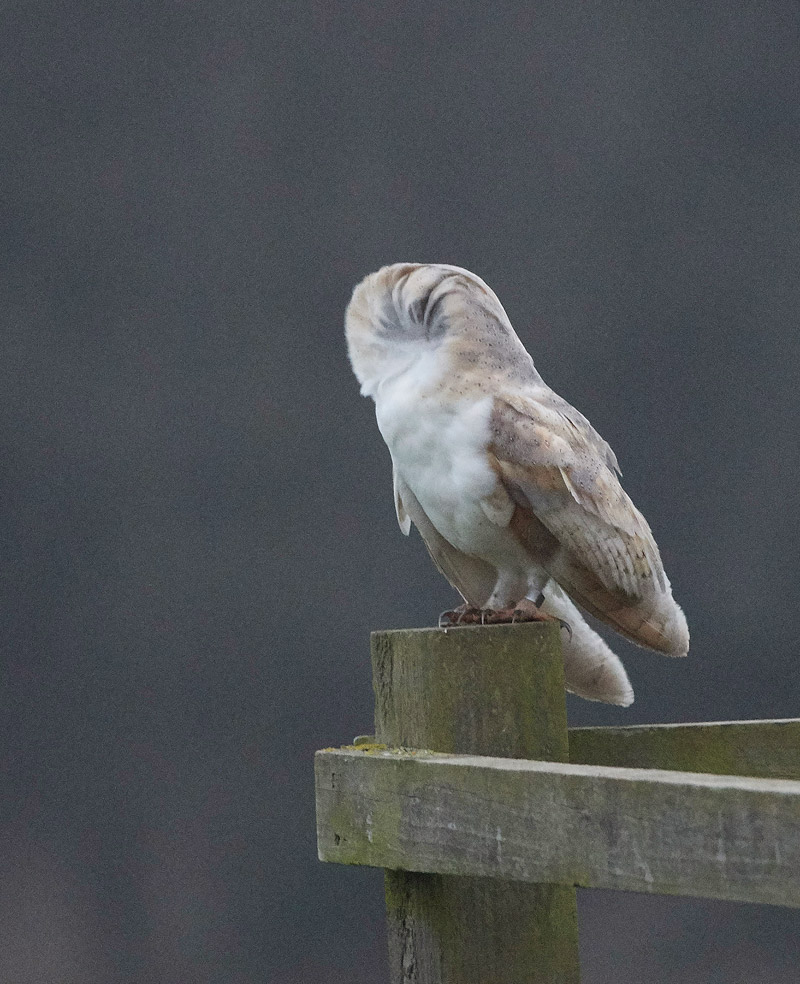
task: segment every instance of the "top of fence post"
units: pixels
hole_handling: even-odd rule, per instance
[[[480,627],[383,631],[372,633],[372,650],[376,740],[387,744],[430,749],[441,752],[562,761],[569,761],[563,666],[558,622],[509,624]]]

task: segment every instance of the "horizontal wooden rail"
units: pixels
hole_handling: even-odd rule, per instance
[[[569,761],[574,763],[635,768],[665,769],[728,775],[739,775],[800,780],[800,719],[729,721],[703,723],[574,728],[569,729]]]
[[[660,769],[717,774],[800,780],[800,719],[790,719],[727,721],[675,724],[652,724],[612,727],[606,726],[572,728],[568,730],[570,763],[618,767]],[[376,738],[364,735],[355,740],[357,744],[374,744]]]
[[[793,781],[432,753],[366,747],[319,751],[316,757],[318,841],[321,860],[450,875],[483,876],[521,882],[541,882],[800,906],[800,782]]]

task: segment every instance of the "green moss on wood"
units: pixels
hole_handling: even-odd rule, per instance
[[[568,751],[563,669],[558,625],[537,624],[414,630],[373,633],[372,646],[377,740],[393,745],[455,753],[567,761]],[[486,878],[459,877],[457,863],[449,874],[437,875],[389,870],[386,875],[391,981],[400,984],[578,984],[576,891],[568,886],[503,884]],[[389,790],[371,800],[370,846],[381,838],[385,858],[410,829],[423,842],[429,828],[413,815],[423,791],[416,787],[413,756],[396,760],[395,778],[402,788],[400,812],[385,817],[386,801],[393,800]],[[386,837],[376,829],[375,818],[386,820]]]
[[[800,720],[724,722],[677,725],[652,725],[606,728],[587,728],[571,729],[569,733],[570,761],[575,763],[699,772],[723,775],[746,775],[767,778],[800,779]]]
[[[531,623],[511,625],[373,632],[372,645],[377,739],[392,744],[423,747],[443,752],[462,752],[566,761],[568,756],[564,686],[559,630],[557,623]]]
[[[574,984],[578,981],[577,916],[573,893],[560,886],[515,884],[486,878],[469,878],[387,870],[385,884],[388,920],[399,930],[394,935],[390,957],[392,964],[412,971],[407,980],[456,984],[475,982],[498,984]],[[413,965],[435,960],[435,968]]]

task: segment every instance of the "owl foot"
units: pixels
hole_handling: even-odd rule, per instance
[[[520,622],[544,622],[553,621],[558,622],[561,628],[566,629],[571,639],[572,632],[568,623],[551,615],[541,612],[536,604],[524,599],[517,607],[501,609],[479,608],[464,604],[454,609],[441,613],[438,624],[440,628],[464,625],[479,625],[512,624]]]
[[[572,630],[570,625],[565,621],[557,617],[548,614],[541,611],[541,607],[545,601],[544,593],[540,593],[535,601],[528,598],[523,598],[513,610],[514,617],[510,620],[513,622],[526,621],[556,621],[562,630],[566,630],[571,641],[572,637]]]

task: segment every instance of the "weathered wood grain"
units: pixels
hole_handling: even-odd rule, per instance
[[[631,769],[417,752],[340,750],[317,753],[317,783],[320,857],[324,860],[435,873],[444,876],[491,877],[511,881],[544,882],[796,906],[800,906],[800,782],[643,769]]]
[[[375,698],[377,742],[443,751],[566,761],[568,752],[563,674],[558,626],[543,623],[514,625],[375,633],[372,640]],[[579,977],[575,888],[565,886],[503,883],[490,878],[388,870],[385,877],[391,977],[392,984],[577,984]],[[405,867],[388,863],[388,869]]]
[[[800,780],[800,719],[786,719],[611,727],[574,728],[569,730],[569,760],[573,763],[700,772],[724,775],[739,775]]]
[[[557,623],[525,623],[521,624],[441,629],[417,629],[376,632],[371,635],[375,704],[376,741],[396,745],[453,752],[568,762],[567,722],[559,632]]]

